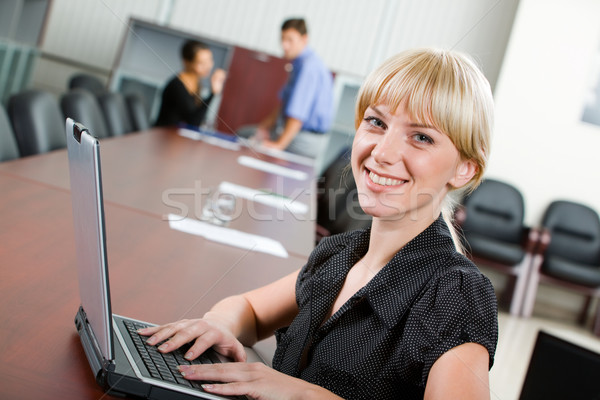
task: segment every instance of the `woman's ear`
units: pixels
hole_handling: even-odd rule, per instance
[[[454,177],[448,182],[453,188],[457,189],[462,187],[471,181],[477,172],[479,167],[473,160],[462,160],[458,165],[456,169]]]

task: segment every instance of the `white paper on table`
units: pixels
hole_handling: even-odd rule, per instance
[[[298,180],[305,180],[309,177],[305,172],[296,170],[290,168],[284,167],[268,162],[251,157],[245,156],[238,156],[238,164],[248,167],[282,176],[287,177]]]
[[[203,237],[208,240],[232,246],[273,255],[284,258],[288,258],[288,253],[280,242],[270,238],[239,231],[234,229],[213,225],[209,223],[173,214],[168,214],[169,228],[190,234]]]
[[[202,136],[199,132],[184,128],[179,128],[177,132],[180,136],[193,140],[198,140],[196,141],[202,140]]]
[[[236,151],[240,150],[241,146],[240,144],[235,142],[219,138],[219,137],[207,135],[200,132],[189,129],[183,128],[179,128],[178,133],[180,136],[188,138],[193,140],[202,141],[212,145],[216,146],[230,150]]]
[[[315,159],[286,151],[268,147],[264,146],[258,141],[251,139],[238,138],[239,142],[244,145],[260,153],[284,160],[307,166],[314,166],[315,162]]]
[[[268,155],[273,157],[282,159],[288,161],[307,166],[314,166],[315,159],[307,157],[297,154],[282,150],[267,147],[259,145],[254,148],[263,154]]]
[[[230,193],[237,197],[244,198],[256,202],[264,204],[284,210],[286,210],[294,214],[306,214],[308,211],[308,206],[300,201],[296,201],[290,198],[270,192],[250,188],[224,181],[219,186],[219,191],[225,193]]]

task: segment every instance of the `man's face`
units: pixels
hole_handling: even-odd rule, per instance
[[[297,58],[307,45],[308,35],[303,35],[295,29],[288,29],[282,31],[281,38],[282,49],[283,49],[285,59],[290,60]]]

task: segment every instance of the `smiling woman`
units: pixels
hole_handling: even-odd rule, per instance
[[[467,56],[449,51],[423,49],[408,51],[391,58],[368,77],[359,94],[351,164],[363,210],[374,217],[371,228],[323,238],[302,269],[267,286],[220,301],[201,319],[187,320],[141,331],[151,345],[165,341],[158,350],[166,352],[195,340],[186,358],[193,359],[210,347],[240,362],[223,365],[197,365],[181,367],[183,377],[216,382],[205,386],[205,390],[215,394],[242,395],[263,399],[374,399],[482,399],[489,398],[488,371],[493,363],[497,340],[497,305],[492,285],[468,259],[458,252],[448,226],[441,215],[449,191],[474,189],[480,181],[486,164],[493,109],[490,86]],[[251,345],[275,332],[278,343],[272,369],[262,365],[246,364],[242,344]]]

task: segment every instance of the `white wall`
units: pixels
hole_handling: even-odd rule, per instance
[[[593,79],[594,58],[600,49],[600,0],[521,0],[505,59],[495,92],[497,121],[488,176],[510,181],[523,192],[526,204],[526,222],[534,225],[538,223],[546,206],[555,199],[567,199],[585,203],[600,213],[600,127],[581,122],[586,92]]]

